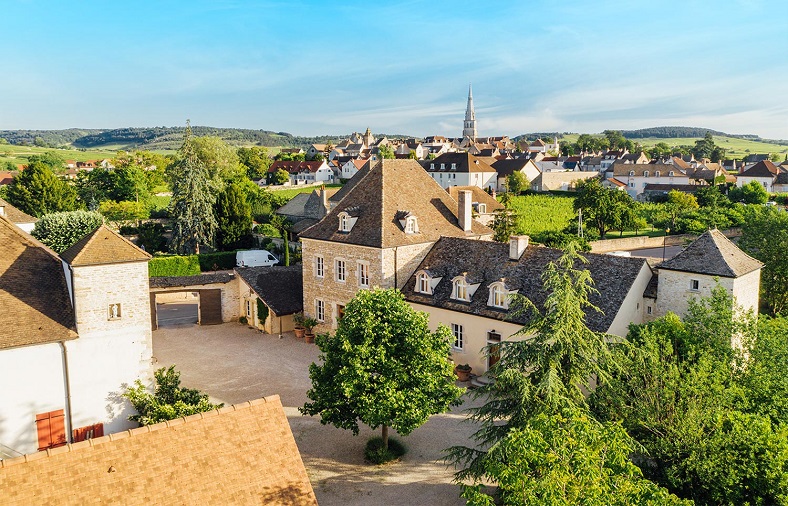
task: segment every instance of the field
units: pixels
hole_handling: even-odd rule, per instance
[[[573,207],[574,197],[569,197],[546,195],[526,195],[513,197],[510,203],[511,208],[518,213],[518,220],[517,233],[522,234],[532,235],[546,231],[560,231],[566,228],[575,218],[575,213]]]
[[[113,158],[117,155],[117,151],[105,150],[91,150],[61,149],[4,144],[0,146],[0,164],[9,161],[15,165],[26,164],[31,155],[42,154],[50,151],[55,152],[65,160],[87,161],[88,160],[98,160],[106,158]]]
[[[733,158],[740,159],[750,154],[757,154],[774,153],[781,154],[783,159],[788,152],[788,146],[724,136],[713,136],[715,144],[726,149],[726,158]],[[671,146],[678,146],[682,145],[693,146],[699,138],[662,138],[648,137],[646,138],[629,139],[634,142],[638,142],[643,146],[647,148],[652,147],[658,143],[663,142]],[[576,142],[579,134],[567,134],[559,141],[571,143]]]

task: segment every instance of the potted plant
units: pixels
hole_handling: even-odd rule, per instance
[[[315,319],[310,317],[303,318],[303,325],[305,329],[305,339],[307,343],[314,343],[315,335],[313,329],[317,326],[319,322]]]
[[[457,376],[459,381],[466,382],[470,380],[471,373],[472,367],[468,364],[459,364],[455,366],[454,372]]]
[[[302,312],[294,314],[293,318],[294,326],[294,331],[295,337],[299,339],[303,339],[305,335],[306,330],[304,324],[305,318]]]

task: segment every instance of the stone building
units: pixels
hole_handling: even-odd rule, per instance
[[[347,303],[359,289],[402,287],[435,242],[443,236],[488,239],[492,238],[492,230],[473,220],[471,192],[461,192],[459,204],[427,174],[418,162],[411,160],[379,160],[374,165],[359,172],[334,198],[338,198],[325,218],[299,235],[302,241],[304,313],[321,321],[318,332],[334,329]]]
[[[735,298],[735,302],[745,310],[750,310],[758,314],[761,262],[747,255],[718,230],[714,229],[706,232],[676,256],[656,266],[657,273],[651,289],[646,304],[646,316],[660,317],[671,311],[682,317],[686,313],[689,298],[709,297],[711,290],[718,284],[723,287]]]
[[[152,351],[148,267],[149,255],[104,226],[98,228],[59,256],[0,216],[0,316],[0,396],[0,450],[8,456],[36,451],[127,429],[134,425],[127,417],[134,412],[132,406],[120,396],[124,386],[138,379],[145,384],[152,384]]]

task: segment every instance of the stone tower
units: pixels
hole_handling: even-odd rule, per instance
[[[473,103],[472,90],[471,86],[469,84],[469,90],[468,101],[465,115],[463,133],[463,138],[467,137],[475,141],[477,137],[477,130],[474,107]]]

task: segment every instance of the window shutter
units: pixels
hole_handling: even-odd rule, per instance
[[[48,448],[58,447],[66,444],[64,410],[58,410],[50,412],[36,415],[36,422],[39,447],[39,452]]]

